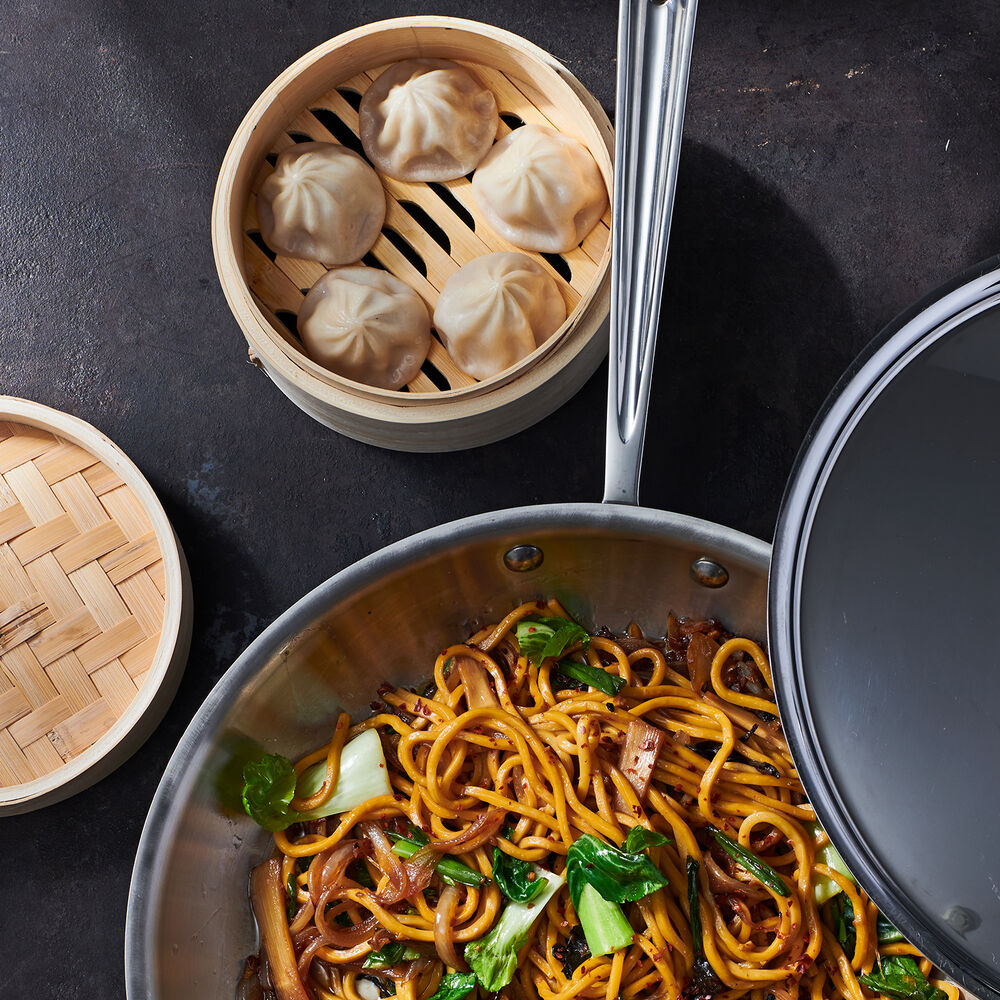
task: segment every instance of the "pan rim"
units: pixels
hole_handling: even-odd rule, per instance
[[[458,545],[515,530],[577,529],[629,531],[697,545],[702,542],[714,552],[724,552],[731,563],[762,571],[769,566],[771,545],[751,535],[692,516],[650,508],[600,503],[564,503],[514,508],[478,514],[426,529],[381,548],[336,573],[301,597],[262,632],[220,677],[188,723],[167,763],[149,807],[138,845],[130,883],[125,926],[125,983],[128,1000],[153,998],[157,923],[156,902],[167,859],[161,846],[170,842],[188,792],[197,778],[199,755],[207,751],[206,735],[214,730],[236,693],[267,659],[269,651],[278,648],[314,618],[317,608],[331,605],[384,576],[390,568],[443,553]]]

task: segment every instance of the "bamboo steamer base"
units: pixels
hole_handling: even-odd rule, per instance
[[[154,493],[131,462],[93,427],[68,415],[22,400],[0,396],[0,815],[27,811],[68,796],[99,779],[127,758],[151,732],[174,694],[185,661],[190,638],[190,587],[182,552]]]
[[[250,348],[251,358],[293,402],[320,422],[357,440],[400,451],[447,451],[493,442],[531,425],[567,400],[596,368],[607,351],[606,318],[609,306],[610,210],[580,246],[562,255],[531,254],[555,279],[567,304],[567,323],[530,356],[494,378],[478,382],[458,370],[436,337],[422,371],[404,390],[395,392],[364,386],[338,376],[307,358],[297,337],[296,316],[305,292],[326,269],[319,263],[272,254],[259,234],[254,194],[272,169],[277,153],[301,140],[335,141],[359,150],[357,106],[363,93],[384,67],[398,60],[421,56],[451,59],[467,66],[496,95],[502,122],[498,139],[523,123],[549,124],[583,142],[593,154],[610,192],[613,139],[610,124],[599,105],[559,62],[523,39],[497,28],[453,18],[415,17],[376,23],[342,35],[310,52],[282,74],[256,102],[234,138],[221,171],[213,211],[213,240],[221,283]],[[488,252],[517,249],[493,232],[477,211],[468,177],[440,184],[409,184],[383,177],[388,209],[385,227],[366,263],[389,270],[415,290],[432,311],[442,285],[460,266]]]
[[[516,384],[505,386],[491,393],[488,406],[464,409],[458,414],[453,404],[447,402],[406,414],[403,420],[387,419],[384,409],[353,400],[341,409],[318,405],[314,395],[300,390],[296,385],[281,378],[280,373],[270,371],[264,362],[251,351],[251,361],[263,370],[293,403],[318,422],[352,439],[392,450],[411,452],[441,452],[476,447],[502,440],[531,426],[574,396],[600,364],[607,352],[607,322],[581,346],[571,343],[572,357],[553,358],[553,365],[560,375],[557,379],[550,378],[550,366],[543,363],[521,376]],[[447,444],[442,443],[447,433]]]

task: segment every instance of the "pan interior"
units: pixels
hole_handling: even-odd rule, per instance
[[[133,877],[126,934],[127,996],[163,1000],[232,998],[244,958],[256,948],[246,891],[248,870],[269,852],[269,839],[245,816],[220,804],[222,781],[248,739],[292,757],[329,740],[331,722],[340,708],[362,718],[382,681],[411,685],[429,677],[436,651],[467,634],[473,621],[496,621],[517,604],[544,596],[556,596],[583,624],[621,628],[634,619],[650,634],[663,635],[668,613],[719,616],[730,628],[764,638],[768,546],[756,539],[693,519],[646,510],[589,504],[520,510],[482,516],[434,529],[383,550],[328,581],[277,620],[223,677],[193,721],[171,761],[147,819]],[[720,588],[701,586],[692,578],[691,567],[702,556],[724,565],[730,580]],[[517,545],[536,545],[544,555],[541,565],[518,573],[507,568],[503,555]]]

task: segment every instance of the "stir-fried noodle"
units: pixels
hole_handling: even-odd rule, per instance
[[[778,721],[766,654],[756,642],[727,634],[718,622],[671,619],[665,640],[649,640],[633,625],[619,636],[605,630],[590,636],[571,623],[557,602],[522,606],[436,657],[430,682],[420,691],[382,688],[376,713],[358,725],[341,715],[330,743],[295,765],[295,774],[319,773],[317,790],[287,803],[288,828],[275,832],[276,855],[252,873],[252,900],[265,947],[244,978],[244,996],[273,990],[281,1000],[336,997],[363,1000],[378,992],[408,1000],[445,1000],[497,994],[516,1000],[625,1000],[747,996],[755,1000],[865,1000],[900,975],[922,1000],[957,1000],[958,994],[878,913],[829,845],[803,792]],[[388,768],[384,792],[320,820],[302,817],[346,793],[345,747],[368,730],[378,735],[375,759],[357,768]]]

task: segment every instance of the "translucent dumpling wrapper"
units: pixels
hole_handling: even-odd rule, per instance
[[[495,96],[464,68],[445,60],[420,58],[396,63],[381,74],[363,95],[359,111],[360,134],[365,153],[375,168],[390,177],[405,181],[446,181],[466,175],[478,165],[491,148],[499,125]]]
[[[471,260],[452,275],[441,290],[434,312],[434,324],[449,354],[462,371],[480,380],[500,373],[531,353],[559,329],[566,317],[566,304],[556,282],[539,263],[522,253],[497,252]]]
[[[261,186],[257,200],[257,212],[263,239],[272,250],[282,255],[319,261],[329,266],[338,266],[357,262],[375,245],[385,218],[386,203],[382,184],[376,172],[355,152],[333,143],[307,142],[290,147],[279,155],[274,170]]]
[[[428,310],[420,296],[402,281],[387,272],[359,265],[332,269],[315,283],[306,296],[298,315],[298,330],[308,356],[334,373],[357,382],[385,389],[398,389],[415,377],[427,356],[431,340]]]
[[[578,141],[546,126],[526,125],[516,129],[495,145],[476,171],[472,183],[474,197],[482,215],[493,229],[515,246],[539,252],[564,253],[579,245],[601,218],[608,205],[606,184],[591,153]]]

